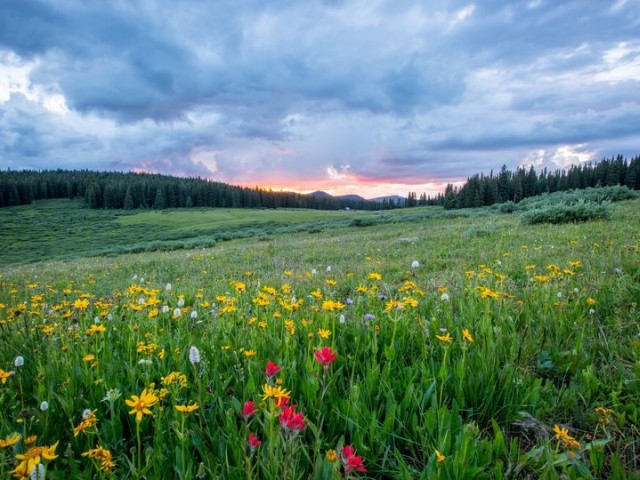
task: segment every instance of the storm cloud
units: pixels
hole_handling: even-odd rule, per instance
[[[63,0],[6,0],[0,3],[0,168],[88,168],[98,170],[143,171],[209,178],[237,184],[287,187],[300,190],[322,188],[338,193],[405,193],[408,189],[435,193],[444,183],[460,181],[476,172],[528,164],[556,167],[616,154],[637,155],[640,136],[640,3],[636,0],[611,2],[538,0],[510,2],[366,0],[315,1],[173,2],[166,0],[95,2]]]

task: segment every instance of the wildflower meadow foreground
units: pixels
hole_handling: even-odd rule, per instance
[[[0,478],[202,479],[511,478],[640,478],[639,358],[640,228],[637,200],[617,205],[611,220],[571,225],[521,225],[511,216],[453,218],[229,242],[210,249],[101,258],[3,269],[0,284]]]

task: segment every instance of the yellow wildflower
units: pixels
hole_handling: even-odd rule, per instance
[[[175,405],[175,409],[180,412],[186,414],[191,413],[199,408],[199,404],[195,403],[191,405]]]
[[[326,459],[330,462],[332,463],[336,461],[338,457],[337,453],[335,450],[331,449],[326,451]]]
[[[124,402],[133,409],[128,413],[136,415],[136,421],[139,422],[143,419],[143,414],[151,415],[152,413],[149,408],[157,403],[158,399],[152,391],[148,392],[145,388],[140,396],[132,395],[131,399],[124,400],[126,401]]]
[[[97,324],[92,324],[90,328],[88,328],[85,332],[87,336],[91,336],[95,333],[105,332],[107,328],[103,325]]]
[[[472,342],[475,340],[469,330],[465,328],[462,332],[463,336],[467,341]]]
[[[109,472],[117,465],[113,459],[110,451],[98,446],[95,449],[91,449],[81,454],[83,457],[87,456],[91,457],[100,462],[100,467],[102,471]]]
[[[330,330],[326,329],[320,329],[318,330],[318,334],[321,338],[326,339],[328,339],[331,335],[332,332]]]
[[[4,385],[6,382],[6,380],[12,376],[13,376],[14,372],[12,371],[5,371],[1,369],[0,370],[0,380]]]
[[[283,388],[279,386],[275,387],[268,384],[264,384],[262,388],[264,393],[262,396],[262,400],[266,400],[269,398],[273,398],[278,401],[282,398],[290,398],[290,392]]]
[[[450,344],[452,342],[453,338],[448,332],[443,335],[436,335],[436,338],[442,342],[446,344]]]
[[[441,452],[436,449],[435,448],[436,459],[438,464],[441,464],[445,462],[446,458]]]
[[[4,439],[0,439],[0,448],[7,448],[12,446],[19,442],[22,437],[22,435],[16,432],[14,432]]]

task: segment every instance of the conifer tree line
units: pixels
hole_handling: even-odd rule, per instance
[[[609,159],[605,158],[597,162],[586,163],[568,168],[551,172],[546,169],[538,172],[532,167],[526,168],[520,167],[515,172],[511,171],[504,165],[496,176],[492,171],[489,175],[477,174],[467,179],[462,186],[447,185],[444,194],[439,194],[435,197],[428,197],[423,194],[418,200],[415,193],[410,192],[405,206],[426,205],[442,205],[447,209],[467,208],[489,206],[498,203],[512,202],[517,203],[525,198],[546,193],[593,187],[621,185],[634,190],[640,190],[640,155],[629,160],[620,155]]]
[[[382,208],[381,203],[334,197],[319,197],[290,192],[276,192],[269,190],[236,186],[197,178],[181,178],[157,174],[55,170],[51,171],[8,171],[0,171],[0,207],[24,205],[36,200],[62,198],[83,198],[89,207],[95,209],[152,209],[206,207],[241,208],[304,208],[330,210],[343,208],[374,210]]]

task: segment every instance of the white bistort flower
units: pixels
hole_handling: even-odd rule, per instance
[[[191,319],[197,319],[198,315],[197,311],[196,310],[192,310],[194,311],[191,311],[190,316]]]
[[[412,270],[413,269],[415,269],[419,268],[420,264],[419,261],[415,260],[414,260],[411,265]]]
[[[442,293],[441,297],[440,297],[442,301],[448,301],[449,299],[449,295],[445,292],[443,293]]]
[[[193,346],[191,346],[189,350],[189,361],[194,365],[196,365],[200,363],[200,353],[197,347]]]
[[[44,411],[48,410],[49,406],[49,403],[46,401],[42,401],[40,405],[40,410],[44,412]]]
[[[22,367],[24,364],[24,360],[23,356],[17,356],[14,361],[14,364],[16,368]]]

